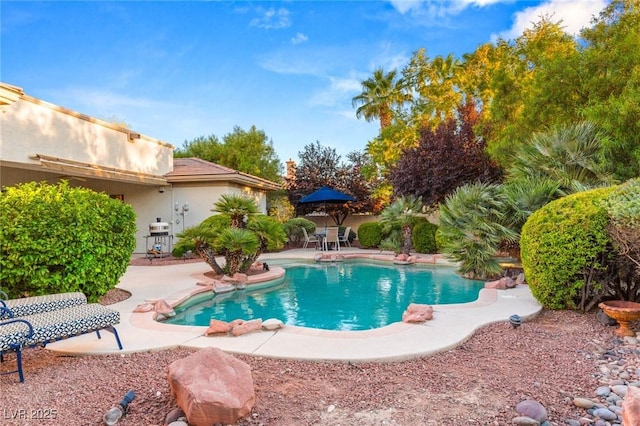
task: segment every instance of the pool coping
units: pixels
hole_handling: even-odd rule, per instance
[[[204,336],[205,326],[188,326],[167,324],[153,320],[153,312],[133,313],[135,307],[150,300],[165,299],[172,307],[195,294],[210,291],[210,287],[197,284],[204,282],[204,273],[211,270],[204,262],[167,266],[129,266],[117,287],[132,293],[131,298],[111,306],[121,312],[121,322],[117,328],[124,347],[123,351],[118,351],[113,338],[106,332],[100,340],[93,333],[50,344],[47,348],[57,353],[72,355],[127,353],[182,347],[197,348],[215,346],[227,352],[278,358],[324,361],[390,361],[420,357],[452,348],[467,340],[478,327],[494,322],[507,321],[510,315],[518,313],[525,321],[539,313],[541,308],[525,284],[508,290],[482,289],[477,300],[469,303],[448,305],[433,305],[435,318],[424,323],[412,324],[397,322],[374,330],[346,331],[321,330],[287,325],[276,331],[260,331],[238,336]],[[289,250],[284,252],[260,256],[260,260],[279,259],[313,259],[316,254],[307,250]],[[392,255],[358,249],[343,250],[344,257],[380,260],[394,259]],[[451,265],[439,256],[418,256],[418,262],[439,265]]]

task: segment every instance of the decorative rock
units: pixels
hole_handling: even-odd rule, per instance
[[[521,285],[526,284],[526,281],[524,273],[519,273],[515,281],[516,285]]]
[[[599,408],[594,411],[593,415],[600,418],[604,420],[608,420],[608,421],[617,419],[617,415],[606,408]]]
[[[599,309],[596,315],[597,321],[606,326],[613,326],[617,324],[617,321],[613,319],[607,315],[600,309]]]
[[[182,409],[178,408],[176,408],[172,410],[165,416],[165,419],[164,424],[172,424],[180,419],[180,418],[185,416],[185,414]]]
[[[601,386],[597,388],[595,392],[597,396],[603,397],[607,397],[611,392],[611,389],[608,387],[610,386]]]
[[[281,320],[273,318],[266,320],[262,322],[262,327],[264,330],[271,331],[277,330],[282,328],[284,324]]]
[[[512,424],[518,426],[540,426],[540,422],[532,418],[524,416],[519,416],[512,419]]]
[[[622,397],[623,397],[626,395],[628,388],[628,386],[624,385],[620,384],[622,385],[615,385],[611,387],[612,392]]]
[[[255,392],[250,368],[247,364],[216,348],[204,348],[185,358],[175,361],[169,365],[168,379],[172,393],[176,398],[177,403],[184,411],[191,426],[208,426],[219,423],[226,424],[233,424],[250,412],[255,402]]]
[[[520,415],[525,417],[529,417],[539,422],[543,422],[547,420],[547,412],[545,407],[537,401],[533,400],[524,400],[516,405],[516,412]]]
[[[577,407],[585,409],[589,409],[594,407],[594,402],[591,400],[584,398],[575,397],[573,401],[574,405]]]
[[[171,317],[175,316],[175,312],[171,306],[164,300],[160,300],[154,304],[154,309],[155,313],[154,316],[154,320],[161,321]]]
[[[517,285],[516,284],[512,278],[508,277],[503,277],[496,281],[486,282],[483,288],[492,289],[504,290],[508,289],[513,288]]]
[[[154,307],[155,306],[151,303],[144,303],[136,306],[133,311],[135,313],[143,313],[153,311]]]
[[[262,319],[255,319],[248,321],[244,322],[241,324],[233,326],[230,331],[231,335],[236,336],[243,335],[255,331],[262,330]]]
[[[581,423],[579,421],[571,419],[567,419],[565,422],[567,426],[581,426]]]
[[[172,422],[167,425],[169,426],[189,426],[189,424],[183,421],[179,420]]]
[[[248,279],[248,278],[247,274],[241,273],[235,273],[232,278],[233,281],[240,283],[247,283]]]
[[[627,389],[627,392],[622,405],[622,420],[623,424],[628,425],[640,425],[640,389],[632,386]]]
[[[232,327],[230,323],[221,320],[211,319],[210,322],[209,328],[205,331],[204,335],[207,336],[217,334],[226,334],[230,332]]]
[[[403,314],[402,317],[402,321],[406,323],[417,323],[424,322],[433,318],[433,310],[432,306],[424,304],[419,304],[411,303]]]

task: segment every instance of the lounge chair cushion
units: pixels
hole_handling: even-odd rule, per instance
[[[82,305],[87,303],[87,297],[81,292],[69,292],[67,293],[59,293],[48,295],[28,297],[24,298],[12,299],[0,301],[0,320],[9,318],[12,316],[15,318],[57,310],[73,306]],[[3,309],[3,305],[11,311],[10,313]]]
[[[113,309],[95,303],[74,306],[67,308],[27,316],[19,319],[27,320],[33,326],[33,335],[28,337],[28,327],[23,323],[17,322],[4,325],[0,321],[0,351],[7,351],[18,345],[25,347],[35,346],[57,340],[107,328],[119,323],[120,313]]]

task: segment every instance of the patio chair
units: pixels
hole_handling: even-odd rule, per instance
[[[337,251],[340,251],[339,231],[338,227],[328,227],[327,230],[326,235],[323,241],[323,250],[329,250],[331,245],[335,245]]]
[[[118,311],[96,303],[70,307],[8,320],[0,322],[0,362],[4,362],[4,355],[9,352],[16,352],[17,369],[0,373],[5,374],[19,373],[20,382],[24,382],[24,377],[22,365],[22,349],[37,346],[44,346],[48,343],[63,339],[93,332],[100,338],[100,330],[107,330],[114,334],[118,348],[122,351],[122,344],[114,325],[119,323],[121,315]]]
[[[347,227],[346,228],[343,235],[341,236],[339,236],[339,241],[340,243],[344,243],[348,246],[351,247],[349,239],[350,232],[351,230],[351,226]]]
[[[0,300],[0,320],[10,318],[16,318],[41,313],[48,312],[73,306],[87,304],[87,297],[81,292],[68,292],[66,293],[59,293],[48,295],[36,296],[14,299]]]
[[[303,226],[302,229],[304,236],[305,240],[303,246],[304,250],[308,247],[309,243],[314,243],[317,250],[320,239],[314,235],[310,236],[308,234],[305,228]]]

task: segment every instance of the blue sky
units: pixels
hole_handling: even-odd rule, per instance
[[[292,1],[288,2],[166,1],[67,1],[2,1],[0,5],[1,45],[0,80],[23,88],[28,95],[95,117],[125,121],[134,130],[180,147],[184,141],[213,134],[220,138],[238,126],[246,130],[254,125],[268,134],[281,161],[297,158],[304,146],[317,141],[336,150],[341,155],[364,148],[378,133],[378,123],[357,120],[350,100],[360,92],[360,82],[370,76],[375,68],[401,69],[417,49],[425,47],[429,56],[453,54],[458,57],[500,37],[513,40],[544,13],[564,22],[567,32],[575,34],[606,6],[607,0],[559,0],[537,1],[467,0],[441,1],[397,0],[393,1]]]

